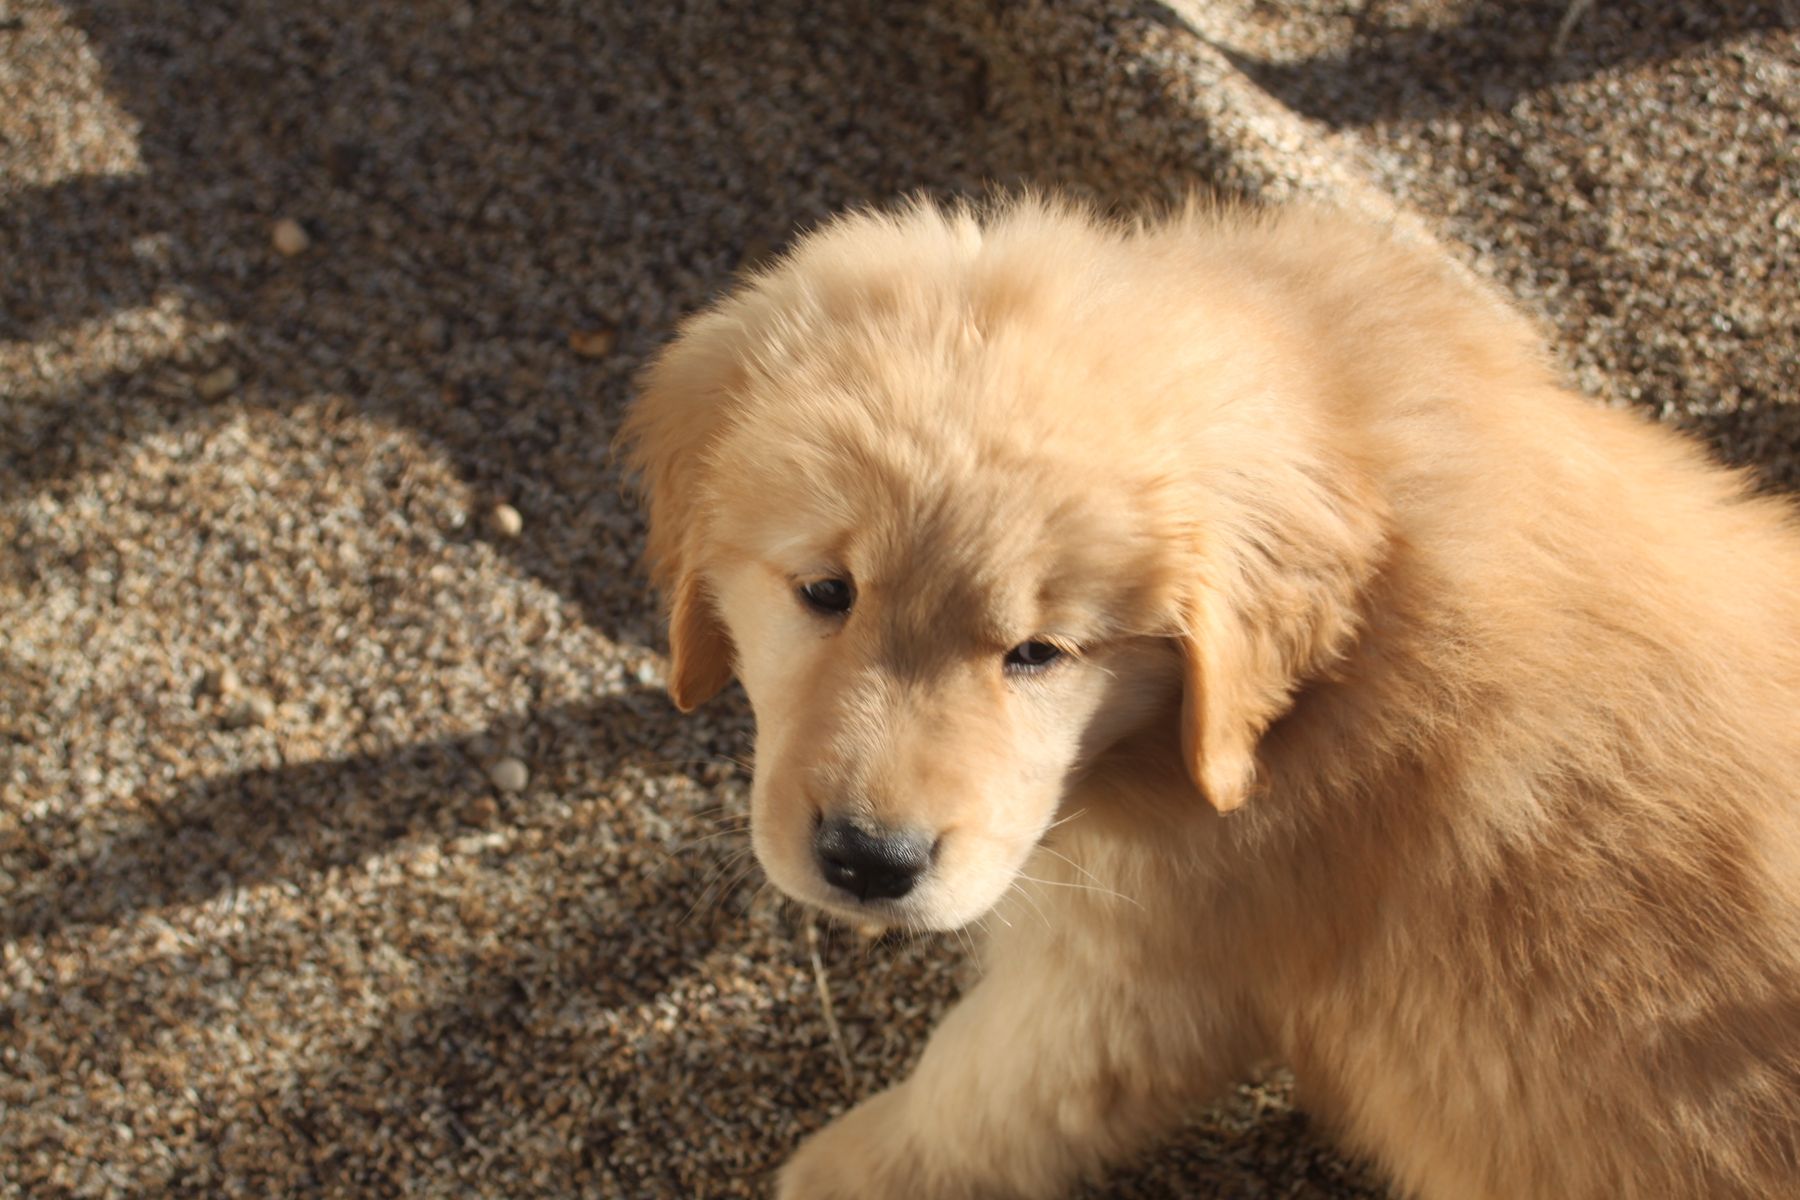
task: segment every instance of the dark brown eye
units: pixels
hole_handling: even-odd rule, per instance
[[[811,609],[825,615],[842,615],[848,613],[853,605],[855,596],[854,589],[847,579],[826,578],[799,586],[798,593],[802,601]]]
[[[1034,673],[1042,670],[1064,654],[1060,648],[1048,642],[1033,640],[1017,645],[1005,655],[1004,664],[1006,670],[1013,673]]]

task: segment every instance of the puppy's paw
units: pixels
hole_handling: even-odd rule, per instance
[[[831,1131],[829,1127],[807,1141],[780,1171],[775,1192],[775,1200],[848,1200],[865,1195],[854,1162],[830,1150],[829,1142],[821,1143],[820,1138]]]
[[[921,1190],[917,1164],[907,1161],[911,1139],[902,1121],[902,1109],[893,1090],[868,1099],[807,1139],[779,1173],[775,1200],[921,1200],[927,1194]]]

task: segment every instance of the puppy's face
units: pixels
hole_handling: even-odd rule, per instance
[[[687,709],[738,677],[750,695],[759,727],[752,817],[756,850],[771,879],[793,896],[859,919],[947,929],[975,918],[1004,894],[1083,771],[1135,730],[1160,731],[1203,797],[1222,812],[1242,803],[1256,778],[1255,745],[1306,675],[1331,658],[1356,626],[1352,599],[1378,556],[1379,523],[1320,421],[1274,415],[1330,388],[1298,367],[1308,335],[1285,331],[1231,265],[1207,267],[1191,232],[1109,230],[1071,212],[1024,202],[988,222],[922,205],[893,216],[853,216],[809,238],[781,265],[692,321],[652,368],[624,433],[651,500],[650,558],[671,598],[671,693]]]
[[[959,453],[942,431],[879,445],[796,453],[758,434],[727,442],[721,457],[744,463],[715,530],[721,552],[707,580],[717,615],[735,649],[735,670],[754,706],[758,730],[751,817],[755,849],[770,878],[793,897],[863,920],[934,928],[954,928],[984,913],[1012,884],[1025,858],[1054,821],[1072,778],[1124,735],[1160,714],[1173,727],[1180,663],[1172,642],[1140,632],[1154,625],[1155,591],[1129,552],[1142,541],[1130,503],[1073,465]]]

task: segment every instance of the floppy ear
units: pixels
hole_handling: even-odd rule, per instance
[[[1256,701],[1259,689],[1252,685],[1251,650],[1220,616],[1221,602],[1199,601],[1192,606],[1188,615],[1189,627],[1180,639],[1183,662],[1183,697],[1181,719],[1182,756],[1190,777],[1203,796],[1222,814],[1243,805],[1256,779],[1255,745],[1275,714],[1266,694],[1260,706]]]
[[[649,529],[646,555],[650,573],[670,603],[670,696],[681,711],[690,711],[716,694],[732,680],[733,645],[706,591],[702,573],[708,510],[708,459],[725,419],[731,394],[744,374],[737,352],[739,323],[719,311],[710,311],[690,320],[641,377],[638,394],[620,432],[619,443],[639,475],[641,492],[648,501]]]
[[[697,573],[689,571],[677,583],[671,607],[670,624],[671,669],[669,675],[668,691],[676,707],[683,712],[689,712],[710,699],[730,683],[733,673],[733,646],[714,610]]]
[[[1382,523],[1373,504],[1347,504],[1344,497],[1287,492],[1284,502],[1261,501],[1262,508],[1279,508],[1250,520],[1240,548],[1212,556],[1205,579],[1192,589],[1180,638],[1184,686],[1181,738],[1184,763],[1195,786],[1221,814],[1243,806],[1258,785],[1258,744],[1271,725],[1289,711],[1302,687],[1322,676],[1353,642],[1361,626],[1361,596],[1378,568],[1384,542]]]

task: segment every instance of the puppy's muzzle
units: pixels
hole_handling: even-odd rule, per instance
[[[822,820],[815,833],[814,848],[823,878],[833,886],[854,896],[861,901],[896,899],[906,894],[931,865],[935,839],[918,831],[870,829],[841,816]]]

